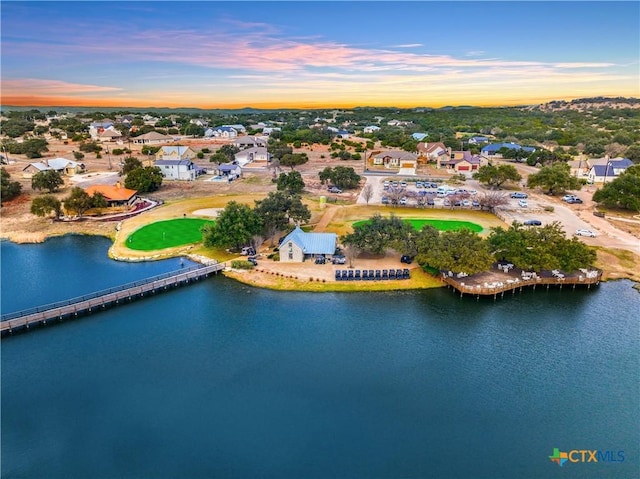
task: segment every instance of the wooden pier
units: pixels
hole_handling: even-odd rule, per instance
[[[552,285],[560,288],[567,287],[574,289],[579,285],[584,285],[589,288],[600,283],[603,272],[597,269],[584,269],[572,274],[568,274],[558,271],[552,271],[530,272],[515,268],[511,265],[499,264],[494,265],[489,272],[473,275],[455,274],[451,272],[441,272],[441,280],[459,293],[461,298],[466,294],[477,298],[493,296],[494,300],[499,296],[504,297],[505,292],[511,291],[513,295],[517,291],[521,291],[526,287],[530,287],[534,290],[538,287],[543,287],[548,290]]]
[[[194,266],[176,271],[159,275],[139,281],[100,291],[72,299],[12,313],[2,315],[0,325],[0,332],[3,337],[18,331],[25,331],[35,326],[46,324],[53,321],[58,321],[102,310],[108,307],[127,303],[136,299],[155,294],[180,286],[193,283],[212,274],[216,274],[225,268],[224,262],[215,264]]]

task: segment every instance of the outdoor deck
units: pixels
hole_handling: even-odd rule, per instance
[[[463,273],[441,272],[442,281],[460,293],[461,297],[467,294],[475,296],[493,296],[495,300],[499,294],[502,298],[505,292],[510,291],[514,294],[516,290],[522,291],[523,287],[531,287],[535,290],[537,286],[545,286],[547,290],[552,285],[557,286],[561,289],[566,286],[571,286],[574,290],[577,285],[585,285],[589,288],[600,283],[603,271],[596,269],[583,269],[576,273],[570,274],[555,270],[551,271],[532,272],[523,270],[506,263],[496,263],[490,271],[467,276]]]
[[[176,287],[188,284],[217,273],[226,266],[222,263],[207,265],[199,265],[156,276],[143,280],[104,290],[68,300],[12,313],[2,315],[0,325],[0,332],[3,337],[14,332],[29,330],[32,326],[43,325],[49,321],[60,320],[105,309],[109,306],[124,304],[135,299],[143,297],[148,294],[155,294]]]

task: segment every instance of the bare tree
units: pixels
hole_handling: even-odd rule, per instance
[[[264,238],[262,236],[258,235],[254,235],[252,238],[250,243],[253,248],[257,254],[260,247],[263,243],[264,242]]]
[[[272,169],[273,171],[273,177],[276,178],[279,171],[281,171],[280,162],[279,158],[272,158],[268,165],[267,166],[268,169]]]
[[[387,195],[390,200],[391,204],[397,205],[402,197],[406,196],[407,192],[403,189],[398,188],[394,188],[392,187],[387,191]]]
[[[373,188],[371,184],[367,183],[363,188],[361,194],[362,198],[365,200],[367,205],[368,205],[373,195]]]
[[[361,249],[356,246],[352,244],[347,244],[344,248],[344,252],[345,256],[349,262],[349,267],[353,269],[353,263],[361,253]]]
[[[493,212],[496,207],[508,204],[509,200],[506,194],[495,191],[485,193],[485,194],[480,197],[479,202],[482,208]]]

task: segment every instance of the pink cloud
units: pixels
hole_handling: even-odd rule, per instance
[[[3,95],[40,95],[44,96],[55,95],[82,95],[91,94],[114,93],[122,90],[121,88],[93,85],[72,83],[63,81],[40,79],[8,79],[2,81],[2,91]]]

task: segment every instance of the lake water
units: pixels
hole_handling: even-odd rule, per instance
[[[531,291],[497,300],[460,299],[449,290],[391,293],[318,294],[261,290],[219,276],[162,295],[2,340],[2,477],[51,478],[402,478],[636,478],[640,472],[640,296],[629,281],[607,282],[594,289]],[[66,298],[178,268],[180,260],[139,264],[117,263],[106,259],[107,239],[69,236],[30,246],[1,242],[3,313]],[[600,462],[567,462],[561,467],[548,459],[554,450],[601,450]]]

